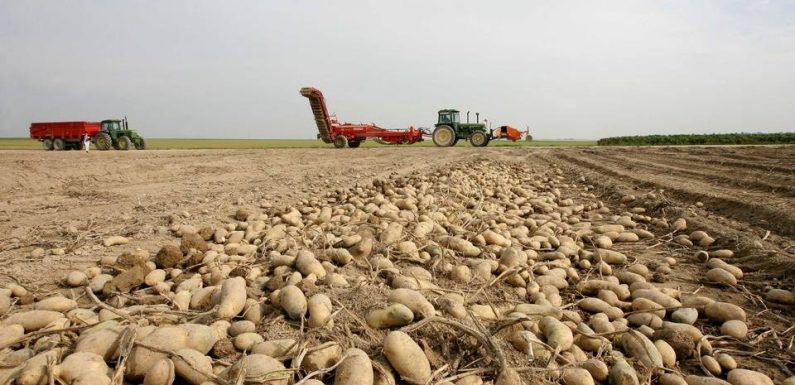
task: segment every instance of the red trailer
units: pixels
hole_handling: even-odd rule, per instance
[[[78,122],[54,122],[32,123],[30,127],[30,138],[41,141],[45,150],[63,150],[72,148],[81,149],[83,136],[88,133],[89,138],[93,138],[101,129],[101,122],[90,122],[80,121]]]
[[[340,123],[335,116],[328,113],[323,95],[320,90],[310,87],[305,87],[300,90],[301,95],[309,99],[319,133],[317,137],[327,143],[334,143],[334,147],[341,148],[347,147],[355,148],[368,138],[372,138],[386,144],[413,144],[423,140],[423,132],[419,129],[412,127],[405,130],[385,129],[372,124],[362,124]]]

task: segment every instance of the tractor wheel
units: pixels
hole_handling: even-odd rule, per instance
[[[452,146],[456,146],[459,140],[460,139],[456,138],[453,143]]]
[[[360,146],[361,142],[360,140],[353,140],[355,141],[350,141],[348,142],[348,146],[351,148],[357,148]]]
[[[118,149],[124,151],[126,151],[133,147],[132,141],[131,141],[129,137],[125,136],[123,136],[118,139]]]
[[[443,125],[437,127],[434,131],[432,135],[432,139],[434,143],[437,147],[450,147],[454,145],[456,141],[456,134],[452,127]]]
[[[66,146],[65,142],[61,139],[55,139],[53,142],[53,149],[57,151],[61,151],[65,149],[67,147]]]
[[[334,138],[334,146],[337,148],[344,148],[348,145],[348,141],[346,137],[342,135],[339,135]]]
[[[473,147],[483,147],[487,146],[489,142],[489,138],[488,137],[485,133],[480,131],[475,131],[470,137],[470,143],[471,143]]]
[[[98,134],[95,139],[95,145],[98,150],[103,151],[110,150],[112,147],[112,140],[109,134],[103,132]]]
[[[48,151],[54,150],[53,149],[53,140],[49,139],[44,139],[42,142],[43,148]]]
[[[146,148],[146,142],[144,138],[140,138],[138,142],[135,144],[135,148],[138,150],[145,150]]]

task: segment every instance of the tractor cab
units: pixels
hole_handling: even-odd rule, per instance
[[[437,125],[448,125],[457,126],[460,122],[459,111],[452,109],[446,109],[438,111],[438,121]]]
[[[120,120],[103,120],[101,123],[101,131],[108,133],[114,133],[119,131],[123,129],[124,125],[124,121]]]

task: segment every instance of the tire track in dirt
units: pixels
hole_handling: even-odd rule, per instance
[[[616,162],[622,162],[630,164],[634,167],[640,167],[654,172],[671,173],[687,175],[700,181],[707,181],[714,182],[718,186],[734,186],[740,189],[750,189],[780,197],[795,197],[795,179],[791,180],[792,183],[783,185],[772,183],[760,178],[737,172],[737,170],[716,169],[705,165],[697,168],[692,168],[692,164],[681,164],[677,161],[660,155],[634,153],[629,155],[617,154],[593,153],[597,156]],[[713,172],[702,172],[697,169],[707,169]]]
[[[738,219],[753,225],[789,236],[795,235],[795,217],[786,209],[792,204],[791,200],[775,199],[775,203],[781,207],[756,203],[773,200],[767,195],[755,193],[743,194],[738,194],[736,190],[717,189],[711,185],[700,182],[681,183],[679,178],[657,174],[641,175],[635,172],[627,171],[622,167],[614,164],[603,164],[590,159],[594,155],[589,153],[581,151],[577,153],[558,153],[554,155],[559,158],[583,167],[596,170],[601,173],[627,181],[631,181],[640,186],[672,192],[682,201],[700,201],[709,206],[711,210],[719,213],[725,216]],[[737,196],[744,196],[745,200],[737,199]]]

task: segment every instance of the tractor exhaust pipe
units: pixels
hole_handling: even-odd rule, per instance
[[[471,123],[470,122],[470,111],[467,111],[467,124]]]
[[[479,123],[479,112],[476,112],[476,123]]]

